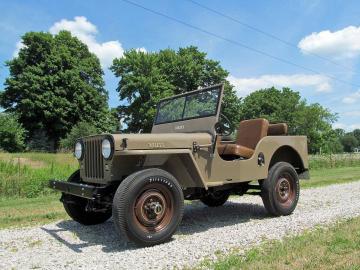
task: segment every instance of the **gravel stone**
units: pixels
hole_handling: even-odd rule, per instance
[[[241,251],[260,243],[266,239],[279,239],[287,235],[299,234],[304,230],[320,225],[326,225],[341,219],[360,216],[360,181],[351,183],[308,189],[301,191],[299,203],[294,213],[290,216],[274,218],[268,216],[259,196],[248,196],[231,198],[224,206],[216,208],[209,208],[198,202],[186,206],[183,220],[178,231],[170,242],[157,246],[145,248],[138,248],[131,243],[127,243],[120,239],[115,232],[112,219],[101,225],[89,226],[83,226],[73,221],[67,220],[37,227],[0,230],[0,269],[28,269],[32,268],[49,269],[170,269],[197,265],[203,258],[216,259],[216,254],[236,248]]]

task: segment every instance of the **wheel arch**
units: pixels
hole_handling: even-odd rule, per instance
[[[288,145],[285,145],[280,147],[273,153],[269,165],[269,169],[278,162],[286,162],[290,164],[294,167],[300,178],[307,179],[308,179],[308,170],[309,169],[305,168],[304,163],[301,157],[301,156],[296,149]]]
[[[189,149],[175,149],[177,150],[165,151],[152,150],[148,151],[140,151],[145,157],[144,162],[142,165],[142,169],[152,168],[159,168],[164,170],[173,175],[178,181],[182,188],[203,188],[208,189],[207,184],[197,163],[192,153]]]
[[[161,167],[163,169],[172,174],[178,181],[182,188],[187,188],[198,187],[207,189],[207,185],[196,162],[191,154],[187,154],[183,153],[184,154],[174,154],[170,155],[166,161]]]

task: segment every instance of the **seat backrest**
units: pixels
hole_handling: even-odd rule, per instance
[[[287,135],[288,131],[288,125],[285,123],[279,123],[277,124],[270,124],[268,130],[268,136],[274,136]]]
[[[244,146],[254,150],[259,141],[264,137],[267,136],[269,123],[266,119],[260,118],[258,119],[254,119],[241,121],[238,128],[237,135],[236,144]]]

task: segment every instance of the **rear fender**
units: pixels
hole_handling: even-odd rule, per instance
[[[269,166],[269,169],[275,164],[278,162],[286,162],[292,165],[295,169],[299,175],[299,178],[304,179],[309,179],[309,175],[308,168],[305,167],[304,162],[297,150],[290,146],[286,145],[280,147],[276,150],[272,156]]]

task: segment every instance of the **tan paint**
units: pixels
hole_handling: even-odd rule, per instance
[[[300,156],[302,163],[301,171],[308,170],[307,140],[305,136],[266,136],[258,143],[252,157],[248,159],[227,161],[220,157],[217,150],[213,151],[214,141],[216,146],[221,143],[220,137],[215,141],[214,125],[218,121],[220,112],[220,105],[218,109],[216,116],[206,117],[158,125],[154,125],[152,134],[112,134],[100,135],[82,138],[84,141],[101,140],[105,135],[113,138],[115,151],[113,157],[109,161],[104,160],[104,179],[96,179],[85,176],[84,161],[80,161],[81,175],[84,181],[96,183],[107,183],[113,181],[120,181],[125,177],[144,168],[159,167],[168,171],[176,177],[182,187],[201,187],[205,188],[232,183],[244,182],[267,178],[270,162],[276,151],[281,147],[287,146]],[[265,157],[265,163],[262,167],[258,163],[258,157],[261,152]],[[223,89],[221,85],[220,101],[222,97]],[[95,152],[99,156],[99,151]]]
[[[141,135],[145,141],[141,144],[145,147],[140,150],[138,143],[130,144],[131,139],[128,139],[128,148],[124,150],[116,146],[117,150],[115,154],[125,161],[127,156],[140,155],[146,157],[148,164],[144,163],[144,167],[163,166],[172,155],[187,155],[194,162],[194,166],[201,176],[201,181],[205,187],[263,179],[267,177],[269,163],[275,151],[282,146],[289,146],[299,153],[300,156],[303,157],[304,168],[308,169],[307,154],[307,142],[305,136],[267,136],[260,141],[253,156],[249,159],[245,160],[239,160],[227,161],[222,159],[217,152],[212,153],[212,147],[208,147],[200,150],[194,153],[192,150],[192,145],[194,141],[200,142],[202,144],[211,144],[210,134],[191,134],[195,137],[189,141],[189,134],[178,134],[177,140],[172,142],[172,147],[169,149],[151,149],[147,146],[146,139],[153,141],[155,138],[146,134]],[[264,166],[259,166],[257,159],[259,153],[263,153],[265,157],[265,162]],[[155,159],[160,162],[150,162]],[[121,140],[121,135],[116,138]],[[157,140],[163,140],[162,136]],[[158,156],[164,157],[159,160]],[[160,135],[168,136],[165,133]],[[122,136],[126,137],[126,133]],[[132,145],[135,149],[131,148]]]

